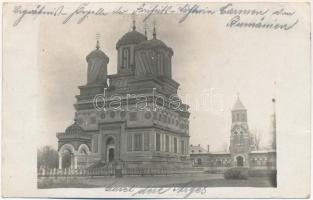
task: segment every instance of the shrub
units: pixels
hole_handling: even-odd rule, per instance
[[[227,170],[224,174],[224,178],[227,179],[248,179],[249,175],[249,170],[246,168],[231,168]]]
[[[278,171],[274,170],[272,172],[271,170],[270,176],[270,180],[271,184],[273,187],[277,187],[277,172]]]

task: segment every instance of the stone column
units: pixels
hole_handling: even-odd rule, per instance
[[[74,169],[77,169],[77,157],[78,156],[74,155]]]
[[[59,169],[62,169],[62,154],[59,154]]]
[[[100,132],[99,136],[99,140],[98,138],[99,142],[98,150],[101,160],[104,160],[104,152],[103,147],[104,149],[103,145],[104,147],[103,140],[103,134]]]
[[[74,155],[72,153],[70,160],[71,166],[70,164],[70,169],[73,169],[74,167]]]

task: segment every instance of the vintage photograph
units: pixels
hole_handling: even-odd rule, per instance
[[[24,116],[25,121],[16,122],[17,127],[31,119],[27,129],[33,142],[27,144],[32,150],[32,161],[26,164],[32,168],[34,190],[41,196],[51,197],[49,192],[58,189],[103,188],[102,192],[129,193],[128,197],[139,197],[172,194],[179,194],[182,198],[198,197],[202,198],[211,197],[208,193],[212,188],[262,188],[276,192],[287,188],[286,175],[296,168],[300,171],[297,178],[304,180],[302,194],[306,194],[308,183],[303,177],[309,176],[310,99],[310,15],[308,3],[208,3],[158,3],[154,2],[112,3],[34,3],[5,3],[4,8],[4,106],[8,102],[7,113],[23,92],[32,91],[27,104],[19,104],[14,108],[33,109],[33,114],[25,115],[21,112],[20,117]],[[23,51],[13,51],[23,31],[23,49],[28,43],[32,44],[25,59],[15,59],[23,56]],[[9,151],[13,137],[8,131],[3,138],[4,148]],[[19,76],[24,81],[18,82],[24,90],[9,90],[10,86]],[[33,66],[18,73],[19,67],[13,67],[15,61]],[[4,128],[10,128],[10,114],[4,114]],[[5,155],[4,161],[8,165],[3,169],[8,171],[11,160]],[[5,183],[11,184],[9,173],[4,176]],[[305,164],[298,163],[307,170],[300,170],[297,164],[297,158]],[[290,168],[282,167],[288,161]],[[29,64],[31,59],[35,60],[35,65]]]

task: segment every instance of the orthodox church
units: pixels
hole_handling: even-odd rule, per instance
[[[170,167],[177,168],[189,165],[189,118],[188,105],[182,103],[179,97],[175,101],[180,103],[178,109],[171,109],[170,102],[170,96],[177,93],[179,83],[172,79],[172,66],[171,61],[174,51],[157,37],[156,29],[154,26],[152,38],[147,39],[147,33],[143,34],[137,31],[134,21],[132,29],[121,37],[116,44],[117,56],[117,74],[107,75],[107,67],[110,59],[100,48],[98,40],[96,48],[85,58],[88,64],[87,81],[86,85],[79,86],[80,94],[76,96],[77,101],[74,105],[76,111],[73,124],[66,128],[65,132],[57,133],[59,158],[59,168],[70,168],[74,169],[110,165],[118,163],[124,166],[133,167],[139,166],[144,167],[166,168]],[[139,109],[138,99],[144,99],[145,109]],[[95,109],[95,101],[97,106]]]

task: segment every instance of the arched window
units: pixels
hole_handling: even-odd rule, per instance
[[[130,48],[128,47],[124,47],[122,51],[122,68],[129,68],[130,60]]]
[[[244,144],[244,136],[242,135],[238,136],[240,137],[240,144]]]
[[[142,134],[140,133],[136,133],[134,136],[134,150],[137,151],[142,151]]]
[[[165,137],[165,151],[168,152],[169,152],[169,137],[167,134]]]
[[[158,133],[156,133],[156,151],[160,151],[161,141],[160,134]]]
[[[197,164],[200,165],[202,165],[202,159],[200,158],[197,159]]]
[[[114,139],[111,137],[107,139],[106,144],[107,145],[114,145]]]
[[[236,144],[240,144],[240,138],[237,136],[235,137],[234,138],[234,143]],[[238,135],[237,134],[236,132],[235,135]]]
[[[177,153],[177,138],[175,136],[174,141],[174,153]]]

